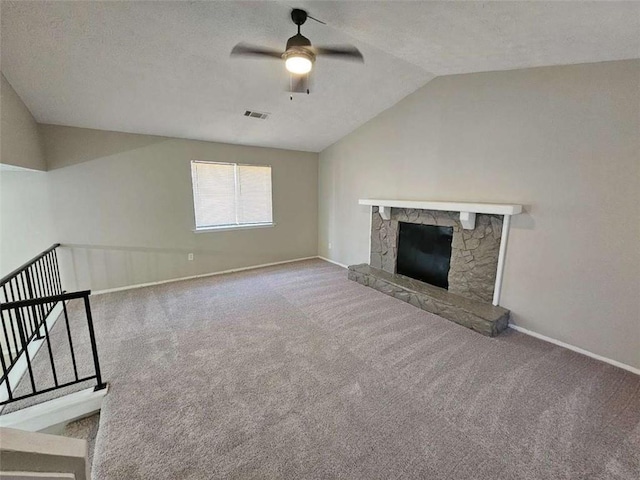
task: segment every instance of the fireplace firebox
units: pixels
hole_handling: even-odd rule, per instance
[[[398,274],[404,275],[445,289],[449,288],[448,278],[452,251],[453,227],[440,226],[403,222],[399,222],[399,228],[396,270]]]

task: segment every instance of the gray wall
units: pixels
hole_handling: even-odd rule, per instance
[[[317,255],[317,154],[291,151],[109,132],[69,127],[42,125],[41,130],[47,154],[52,208],[54,212],[56,235],[60,242],[71,247],[64,250],[65,276],[68,285],[99,290],[182,277]],[[194,234],[194,218],[190,166],[190,160],[203,160],[272,165],[274,227]],[[187,261],[188,253],[194,253],[194,261]]]
[[[55,242],[67,245],[60,253],[67,289],[84,288],[99,290],[208,273],[317,255],[317,154],[291,151],[203,142],[48,125],[37,125],[27,108],[7,81],[2,77],[2,118],[0,170],[0,274],[6,274]],[[195,233],[190,168],[192,159],[273,165],[273,189],[274,227],[236,231]],[[194,253],[194,261],[187,261],[188,253]]]
[[[4,76],[0,74],[1,98],[0,102],[1,118],[0,141],[0,277],[5,275],[54,243],[55,237],[53,232],[48,197],[48,184],[45,172],[38,170],[45,170],[45,161],[36,123],[31,114]]]
[[[385,198],[522,203],[528,213],[513,218],[501,304],[512,310],[512,323],[638,368],[640,361],[640,61],[615,62],[439,77],[320,154],[319,254],[345,264],[368,262],[369,207],[358,206],[358,198]]]
[[[56,239],[53,229],[53,224],[49,200],[49,189],[46,172],[13,169],[9,170],[0,165],[0,276],[4,276],[55,243]]]
[[[1,113],[0,146],[0,163],[38,170],[46,170],[46,165],[42,147],[38,134],[36,122],[30,112],[4,76],[0,73],[0,109]]]

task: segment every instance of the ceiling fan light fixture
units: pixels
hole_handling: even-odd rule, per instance
[[[285,64],[286,69],[291,73],[296,74],[306,74],[310,72],[312,68],[313,64],[313,60],[312,55],[305,52],[297,51],[290,54],[291,55],[286,55]]]
[[[363,57],[359,50],[352,45],[313,46],[309,39],[300,33],[300,28],[310,16],[303,10],[294,8],[291,12],[291,19],[297,27],[297,33],[288,39],[284,51],[268,47],[257,46],[240,43],[234,46],[231,52],[231,56],[254,56],[276,60],[284,60],[286,69],[290,74],[290,92],[304,92],[309,93],[309,74],[313,68],[317,55],[339,59],[363,62]],[[321,23],[325,23],[315,19],[313,19]]]

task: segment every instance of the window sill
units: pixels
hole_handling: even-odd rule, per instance
[[[268,228],[276,226],[276,223],[261,223],[259,224],[231,225],[227,226],[207,227],[197,228],[192,231],[195,233],[205,233],[225,231],[240,230],[255,229],[264,228]]]

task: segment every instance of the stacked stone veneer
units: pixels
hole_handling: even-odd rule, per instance
[[[502,216],[477,214],[475,227],[472,231],[463,229],[457,212],[446,212],[414,209],[392,208],[390,220],[383,220],[376,206],[372,208],[371,254],[370,263],[371,267],[382,270],[391,274],[396,274],[396,266],[399,226],[398,222],[402,222],[441,226],[453,227],[452,250],[448,279],[450,292],[471,299],[489,303],[492,301],[496,275],[502,228]]]

